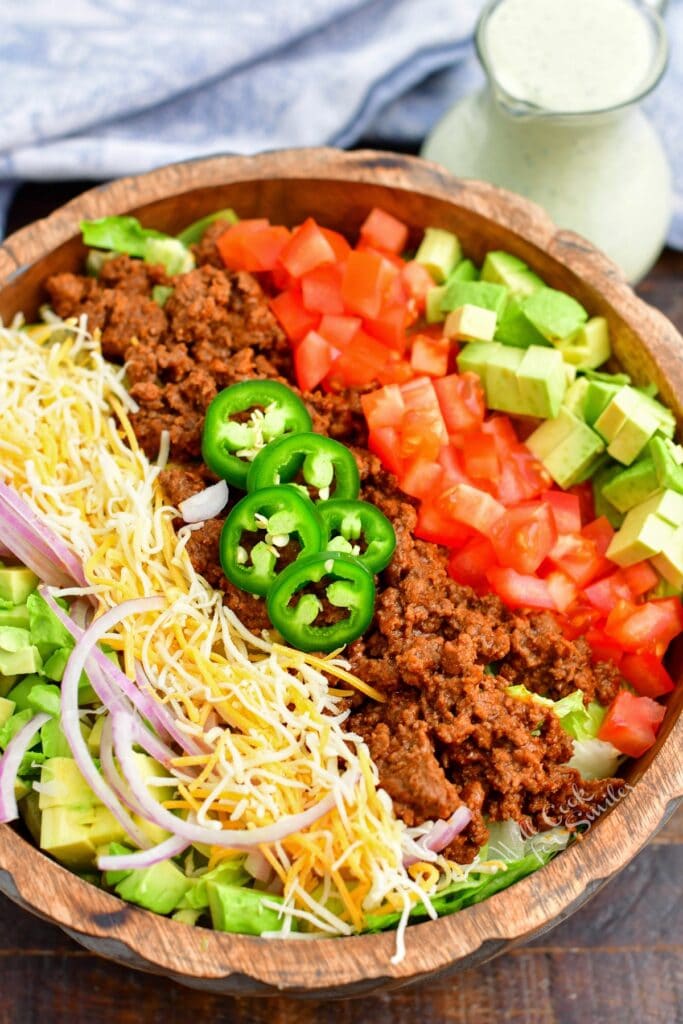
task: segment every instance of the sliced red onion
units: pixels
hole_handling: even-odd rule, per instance
[[[227,503],[229,495],[228,486],[226,480],[221,480],[214,484],[209,486],[179,503],[178,507],[182,517],[186,523],[192,523],[203,522],[218,516]]]
[[[270,880],[272,872],[272,867],[264,856],[260,851],[255,849],[249,852],[245,860],[244,865],[247,872],[256,880],[266,883]]]
[[[18,809],[15,792],[15,787],[17,780],[17,773],[23,757],[27,752],[34,737],[43,725],[49,720],[50,716],[45,713],[40,713],[35,716],[12,738],[0,760],[0,822],[5,823],[15,820],[18,816]]]
[[[92,653],[103,634],[128,615],[142,614],[163,607],[166,601],[160,597],[150,597],[125,602],[116,608],[107,612],[90,625],[72,651],[66,666],[61,686],[61,722],[64,733],[80,771],[93,792],[109,809],[135,844],[142,849],[148,848],[150,844],[144,833],[134,821],[106,780],[99,773],[81,733],[78,700],[78,688],[81,675]],[[129,712],[122,709],[121,699],[116,714],[123,715],[131,721]]]
[[[118,799],[135,813],[144,817],[144,813],[132,795],[129,788],[121,776],[114,761],[111,716],[107,714],[103,727],[100,739],[100,762],[103,775]]]
[[[472,818],[472,813],[468,807],[463,804],[455,810],[448,820],[438,819],[430,830],[414,845],[425,850],[427,855],[425,859],[429,860],[433,859],[433,855],[439,853],[449,845],[452,841],[470,822]],[[403,863],[406,867],[421,860],[419,856],[409,854],[403,858]]]
[[[133,746],[136,741],[136,724],[126,713],[114,712],[112,718],[115,752],[122,771],[136,800],[143,809],[148,820],[179,837],[183,837],[190,842],[237,849],[251,849],[261,844],[279,842],[291,834],[304,830],[336,806],[336,795],[332,791],[315,805],[300,813],[282,817],[278,822],[248,830],[214,829],[183,820],[170,812],[151,796],[146,784],[139,774],[133,756]]]
[[[86,587],[87,582],[81,563],[77,557],[51,528],[12,488],[0,480],[0,541],[25,565],[33,571],[45,582],[57,586],[67,586],[74,582]]]
[[[102,871],[134,870],[147,868],[181,854],[191,844],[186,840],[173,835],[161,843],[148,849],[119,855],[103,855],[98,857],[97,862],[98,869]]]

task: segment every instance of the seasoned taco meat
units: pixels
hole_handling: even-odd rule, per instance
[[[416,508],[375,456],[367,451],[367,432],[357,391],[340,394],[305,393],[315,429],[352,446],[361,474],[362,497],[378,506],[393,522],[397,538],[396,555],[378,579],[375,615],[370,629],[347,649],[353,672],[387,697],[383,704],[357,696],[352,699],[347,727],[365,739],[398,815],[409,825],[449,816],[464,802],[474,814],[470,826],[449,846],[448,855],[463,863],[472,859],[488,835],[484,821],[513,819],[534,830],[577,821],[621,781],[586,782],[568,765],[573,743],[549,708],[508,696],[506,687],[521,683],[534,692],[556,699],[579,687],[588,700],[607,703],[619,689],[619,675],[611,663],[592,664],[587,643],[566,639],[550,613],[510,612],[495,595],[481,597],[448,577],[446,550],[415,538]],[[162,430],[170,431],[172,463],[160,478],[168,501],[175,505],[214,480],[199,457],[205,408],[219,390],[240,379],[274,377],[294,384],[290,348],[253,276],[223,270],[214,244],[225,225],[212,225],[196,250],[199,268],[168,282],[161,270],[121,256],[106,263],[99,280],[63,273],[48,280],[48,293],[55,310],[64,317],[87,313],[91,327],[100,329],[105,355],[126,364],[131,393],[141,408],[132,418],[137,437],[148,455],[156,457]],[[218,540],[223,520],[216,519],[193,531],[186,548],[196,570],[225,593],[228,603],[248,629],[258,632],[269,627],[264,601],[235,589],[223,576],[218,558]],[[162,310],[150,297],[156,283],[170,283],[174,290]]]

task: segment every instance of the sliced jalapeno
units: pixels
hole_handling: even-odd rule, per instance
[[[396,536],[392,524],[376,506],[363,501],[338,499],[318,503],[317,507],[325,533],[323,547],[328,550],[333,550],[352,555],[359,559],[370,572],[378,573],[389,564],[396,545]]]
[[[342,647],[359,637],[369,626],[373,616],[375,596],[375,585],[372,575],[357,558],[336,552],[326,551],[297,559],[280,573],[269,592],[267,600],[267,610],[272,623],[288,644],[300,650],[328,652]],[[347,610],[348,614],[339,619],[333,612],[337,609]]]
[[[276,381],[266,380],[252,380],[235,384],[221,391],[212,401],[207,410],[202,439],[202,457],[212,471],[235,486],[246,489],[247,476],[251,463],[262,449],[275,439],[311,429],[311,418],[304,404],[291,389]]]
[[[299,486],[307,488],[310,495],[322,501],[332,498],[354,499],[358,497],[360,486],[358,467],[350,450],[340,443],[328,437],[308,432],[303,432],[283,437],[271,443],[256,456],[249,470],[247,483],[249,491],[282,483],[291,483],[300,471],[304,482]]]
[[[300,547],[300,555],[310,555],[321,550],[324,532],[315,506],[294,487],[280,486],[264,489],[248,494],[235,505],[223,525],[219,543],[220,561],[226,577],[242,590],[262,596],[267,594],[279,576],[278,564],[282,559],[284,549],[293,541]],[[248,551],[245,533],[264,535]]]

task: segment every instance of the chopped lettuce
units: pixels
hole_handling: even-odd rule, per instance
[[[80,226],[84,243],[88,246],[127,254],[131,256],[144,258],[147,239],[167,239],[171,237],[155,230],[143,228],[137,218],[130,216],[110,216],[91,221],[82,221]]]
[[[611,743],[595,738],[587,738],[574,741],[574,753],[568,765],[577,770],[584,779],[589,780],[609,778],[615,775],[623,756]]]
[[[567,732],[576,740],[586,740],[595,738],[606,714],[607,709],[594,701],[586,705],[583,698],[583,692],[578,689],[553,704],[554,711],[559,718],[563,729]]]
[[[192,223],[181,232],[177,237],[186,247],[200,242],[207,228],[213,223],[218,220],[225,221],[229,224],[237,223],[239,219],[234,210],[229,208],[214,212]]]

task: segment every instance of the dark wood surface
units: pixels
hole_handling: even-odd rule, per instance
[[[148,1024],[175,1024],[188,1018],[237,1024],[333,1022],[356,1024],[371,1020],[378,1024],[508,1024],[569,1024],[598,1021],[638,1024],[683,1024],[683,808],[626,870],[574,916],[544,936],[488,964],[439,982],[351,1002],[236,999],[193,992],[159,978],[139,974],[106,962],[79,948],[57,929],[34,918],[0,897],[0,959],[2,966],[1,1024],[26,1024],[33,1021],[75,1024],[123,1024],[140,1020]],[[639,290],[645,299],[662,309],[683,331],[683,255],[666,252]],[[22,189],[9,217],[12,230],[43,214],[78,190],[70,186]]]

